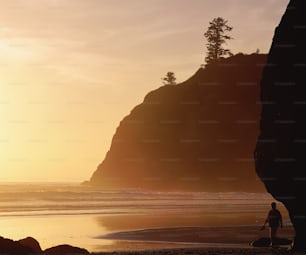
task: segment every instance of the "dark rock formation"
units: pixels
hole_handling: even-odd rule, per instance
[[[80,255],[89,254],[89,252],[85,249],[76,247],[69,245],[60,245],[46,249],[45,251],[42,251],[39,242],[35,239],[31,237],[27,237],[27,238],[16,241],[9,239],[4,238],[0,236],[0,254],[11,255],[33,255],[37,254],[38,255],[42,254],[51,255]]]
[[[263,237],[251,242],[251,244],[250,245],[254,247],[269,247],[271,243],[271,239],[267,237]],[[291,243],[293,241],[285,238],[276,238],[274,242],[275,247],[276,246],[283,245],[288,245],[288,247]]]
[[[306,251],[306,205],[305,201],[306,183],[306,14],[306,0],[291,0],[285,13],[279,25],[276,29],[275,34],[268,58],[268,62],[264,70],[261,85],[261,98],[263,106],[261,118],[261,131],[256,148],[255,155],[256,169],[258,174],[264,182],[267,189],[274,197],[285,205],[289,212],[290,217],[296,232],[294,243],[294,249],[304,251]]]
[[[85,249],[80,248],[71,246],[69,245],[59,245],[45,250],[43,254],[50,255],[78,255],[89,254],[89,252]]]
[[[230,58],[221,60],[217,63],[211,64],[204,69],[200,69],[195,75],[185,82],[171,86],[164,86],[148,94],[141,105],[137,106],[120,124],[113,138],[111,147],[104,160],[93,175],[90,183],[106,188],[136,188],[168,190],[213,191],[264,191],[264,186],[256,177],[253,162],[253,153],[258,133],[259,126],[260,108],[259,99],[260,89],[259,85],[263,67],[266,62],[266,55],[247,55],[239,54]]]
[[[17,241],[13,241],[13,240],[0,237],[0,254],[13,255],[29,255],[40,254],[40,253],[30,247],[23,245]]]
[[[24,246],[29,248],[34,251],[38,254],[42,252],[42,250],[38,241],[35,239],[31,237],[28,237],[20,240],[18,240],[18,244],[19,243]]]

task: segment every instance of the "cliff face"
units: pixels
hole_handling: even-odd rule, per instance
[[[253,160],[253,152],[258,134],[260,109],[259,98],[259,83],[266,56],[257,54],[249,55],[238,54],[232,57],[210,65],[204,69],[200,69],[195,75],[185,82],[171,86],[164,86],[148,94],[145,98],[143,103],[134,108],[130,114],[122,120],[113,138],[111,147],[105,158],[93,175],[90,182],[105,188],[135,188],[164,190],[215,191],[264,191],[264,186],[256,177]]]
[[[296,234],[294,245],[294,249],[306,251],[306,205],[305,201],[306,181],[306,62],[306,0],[291,0],[285,13],[279,25],[276,29],[275,34],[268,58],[268,62],[264,70],[261,85],[261,98],[263,105],[263,110],[261,116],[261,130],[257,145],[255,154],[256,168],[258,174],[264,182],[267,189],[275,198],[284,203],[289,212],[291,220],[295,228]]]

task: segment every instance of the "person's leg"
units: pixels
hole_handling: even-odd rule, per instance
[[[277,227],[270,227],[270,235],[271,245],[270,243],[271,246],[275,245],[275,240],[276,242],[275,238],[276,240]]]

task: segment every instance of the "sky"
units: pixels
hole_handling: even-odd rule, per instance
[[[209,21],[216,17],[223,17],[234,28],[230,35],[235,38],[226,45],[234,52],[253,53],[258,49],[263,53],[268,52],[274,31],[289,1],[285,0],[86,0],[0,0],[1,5],[0,12],[0,182],[79,182],[88,180],[109,149],[113,135],[120,122],[136,105],[141,103],[147,93],[163,85],[161,79],[168,71],[175,72],[178,82],[183,81],[195,73],[204,61],[206,51],[204,34],[207,29]]]

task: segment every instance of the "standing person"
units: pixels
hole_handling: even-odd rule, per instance
[[[271,247],[272,246],[275,244],[275,240],[277,235],[277,231],[279,227],[283,228],[282,216],[279,210],[277,209],[276,208],[276,203],[274,202],[271,203],[271,208],[272,208],[269,212],[262,228],[263,230],[268,222],[270,230]]]

